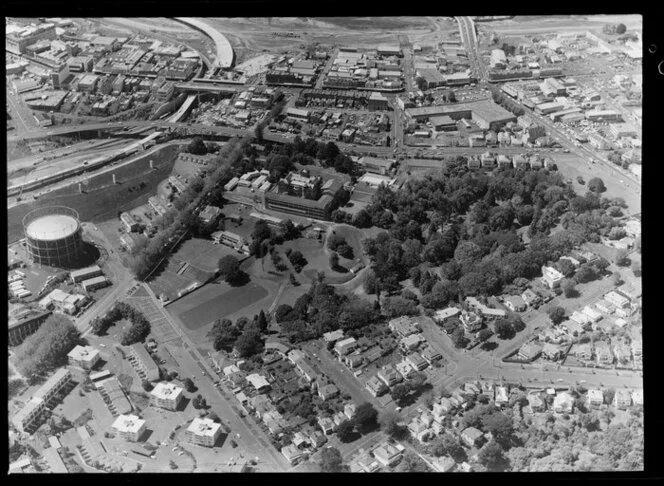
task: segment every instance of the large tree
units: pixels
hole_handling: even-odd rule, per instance
[[[566,312],[564,308],[559,306],[554,306],[548,310],[548,315],[553,324],[555,325],[559,324],[564,321],[566,316]]]
[[[344,472],[348,470],[348,466],[344,465],[340,451],[336,448],[332,447],[323,448],[321,453],[320,468],[322,472]]]
[[[503,450],[497,442],[492,440],[481,449],[478,455],[478,461],[490,471],[499,471],[504,469],[506,462]]]
[[[374,406],[370,402],[365,402],[357,407],[353,416],[353,420],[359,432],[365,434],[376,429],[378,426],[378,412]]]
[[[601,193],[606,191],[606,188],[602,179],[598,177],[594,177],[589,180],[587,186],[590,191],[597,193]]]
[[[239,337],[235,343],[235,347],[241,357],[249,357],[261,352],[263,348],[263,341],[260,334],[260,331],[253,326],[247,326]]]
[[[231,255],[226,255],[219,260],[218,264],[218,268],[219,272],[225,279],[226,283],[233,283],[237,281],[241,275],[240,265],[239,261],[235,256]]]

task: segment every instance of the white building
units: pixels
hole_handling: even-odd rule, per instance
[[[196,417],[187,429],[185,435],[186,440],[193,444],[209,447],[213,447],[221,434],[221,425],[209,419]]]
[[[101,358],[99,351],[90,346],[82,346],[78,345],[68,353],[69,364],[81,368],[88,370],[92,369]]]
[[[112,426],[116,431],[120,437],[128,441],[137,442],[146,430],[146,421],[134,415],[120,415],[115,421]]]
[[[150,393],[150,401],[151,405],[173,411],[176,411],[184,397],[184,392],[183,388],[179,387],[172,383],[159,382]]]

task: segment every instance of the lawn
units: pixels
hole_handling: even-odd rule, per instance
[[[111,175],[108,173],[90,177],[83,194],[79,193],[76,183],[43,195],[38,199],[8,209],[7,218],[8,241],[13,242],[23,237],[22,218],[30,211],[37,208],[58,205],[68,206],[78,211],[81,221],[101,222],[117,216],[119,212],[129,210],[146,203],[149,197],[154,194],[157,185],[170,175],[179,147],[169,145],[162,150],[140,159],[133,163],[118,168],[115,172],[118,180],[127,182],[115,185],[110,184]],[[155,170],[149,169],[149,159],[155,160]]]
[[[182,298],[168,307],[169,313],[176,315],[188,330],[198,330],[206,326],[218,318],[222,318],[239,311],[245,307],[266,297],[268,293],[265,288],[253,282],[241,287],[231,287],[227,284],[214,282]]]

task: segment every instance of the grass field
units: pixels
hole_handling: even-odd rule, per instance
[[[265,288],[253,282],[241,287],[230,287],[227,283],[214,283],[207,285],[203,288],[179,300],[168,307],[168,311],[177,316],[188,330],[197,330],[203,328],[218,318],[222,318],[239,311],[245,307],[266,297],[268,293]]]
[[[9,208],[7,214],[8,242],[15,242],[23,236],[21,220],[29,211],[37,208],[58,205],[68,206],[77,210],[81,221],[99,222],[116,217],[119,212],[129,210],[137,206],[147,203],[147,199],[154,193],[158,184],[169,176],[173,167],[179,148],[171,145],[125,166],[119,167],[116,172],[117,179],[122,184],[113,185],[110,173],[90,177],[84,188],[86,192],[82,194],[78,192],[78,186],[74,184],[43,195],[37,200]],[[149,159],[155,160],[155,170],[149,170]],[[144,186],[140,187],[141,182]]]
[[[424,18],[418,17],[326,17],[322,18],[316,18],[316,20],[348,29],[357,30],[397,30],[429,27],[430,25]]]

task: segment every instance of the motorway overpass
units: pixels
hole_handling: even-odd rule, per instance
[[[175,17],[174,19],[199,31],[211,38],[214,42],[216,47],[216,60],[214,64],[215,68],[229,69],[233,66],[234,60],[234,52],[229,42],[225,36],[208,24],[195,18],[179,17]]]

